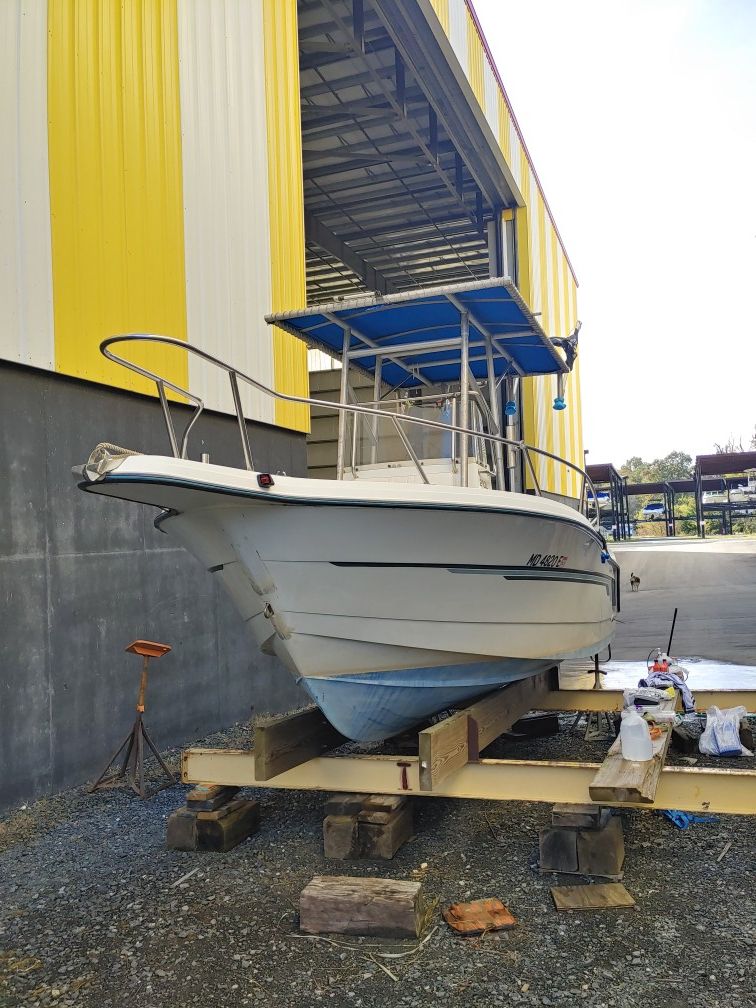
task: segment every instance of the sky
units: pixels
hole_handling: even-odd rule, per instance
[[[733,436],[747,447],[756,422],[756,0],[475,0],[475,6],[578,280],[584,440],[591,463],[611,462],[618,466],[635,454],[649,461],[677,450],[704,455]]]

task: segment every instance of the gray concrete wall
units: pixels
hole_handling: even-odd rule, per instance
[[[155,509],[81,493],[70,470],[83,462],[100,440],[142,451],[170,454],[159,406],[154,400],[0,362],[0,810],[91,778],[129,730],[134,714],[140,659],[123,651],[135,637],[171,643],[172,652],[153,664],[145,718],[152,735],[162,747],[184,743],[249,716],[249,709],[277,711],[302,703],[303,696],[290,674],[274,659],[260,654],[227,597],[198,562],[153,528]],[[296,475],[306,474],[305,437],[271,427],[249,424],[255,462],[260,468]],[[193,458],[208,450],[214,463],[241,465],[238,429],[234,418],[209,414],[199,421],[189,449]]]

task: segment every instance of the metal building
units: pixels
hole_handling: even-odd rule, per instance
[[[577,322],[575,276],[470,1],[458,0],[8,0],[0,6],[0,449],[5,477],[0,502],[0,597],[7,613],[0,641],[0,806],[79,780],[95,768],[119,731],[110,712],[127,709],[133,686],[120,650],[136,635],[172,640],[164,685],[157,684],[156,733],[165,744],[225,725],[249,710],[288,704],[296,695],[267,657],[253,655],[225,598],[189,590],[204,574],[190,558],[165,548],[150,522],[113,503],[106,515],[76,492],[69,470],[102,438],[145,450],[165,451],[147,383],[103,360],[97,346],[109,334],[157,331],[206,348],[279,390],[307,395],[307,348],[291,335],[265,324],[264,315],[366,290],[386,292],[503,274],[511,276],[550,337],[568,336]],[[522,380],[522,434],[530,442],[583,464],[578,365],[566,382],[567,412],[554,412],[555,377]],[[244,404],[258,456],[269,468],[304,473],[307,410],[247,392]],[[210,411],[199,438],[215,460],[236,464],[229,393],[214,376],[171,350],[151,348],[142,360],[201,395]],[[568,498],[579,495],[575,479],[545,460],[537,476],[545,489]]]

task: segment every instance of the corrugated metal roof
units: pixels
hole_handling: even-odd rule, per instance
[[[552,374],[566,371],[566,365],[510,281],[504,277],[488,281],[420,290],[382,297],[355,298],[316,307],[300,312],[275,313],[267,316],[267,320],[302,338],[312,346],[322,348],[341,358],[346,327],[350,332],[350,351],[360,355],[355,358],[363,369],[373,372],[378,355],[383,358],[383,377],[389,383],[409,387],[421,384],[458,381],[460,374],[460,344],[461,312],[466,312],[469,319],[470,369],[476,378],[484,379],[487,375],[487,343],[491,340],[495,374]]]

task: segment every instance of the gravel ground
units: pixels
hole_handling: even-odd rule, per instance
[[[680,831],[656,812],[623,812],[627,853],[624,882],[638,903],[634,910],[558,914],[553,908],[548,887],[583,881],[573,876],[541,875],[537,867],[538,830],[548,823],[549,807],[537,804],[415,799],[415,835],[390,863],[325,863],[321,844],[322,796],[312,793],[261,791],[261,831],[228,854],[193,854],[165,850],[166,817],[181,803],[186,789],[177,785],[143,803],[122,789],[90,795],[78,790],[38,802],[0,822],[0,1006],[69,1006],[167,1008],[258,1005],[419,1006],[442,1002],[447,1005],[572,1005],[586,1002],[597,1008],[656,1001],[670,1008],[756,1007],[755,819],[727,816]],[[313,875],[323,873],[423,879],[426,895],[441,906],[463,899],[499,896],[520,920],[517,929],[464,940],[453,935],[436,913],[425,943],[337,938],[328,942],[298,935],[297,896]],[[552,738],[500,743],[497,755],[600,760],[607,743],[590,745],[564,731]],[[241,726],[204,742],[219,745],[244,745],[246,732]],[[711,765],[754,766],[747,761],[708,761]],[[732,845],[720,862],[716,860],[728,842]]]

